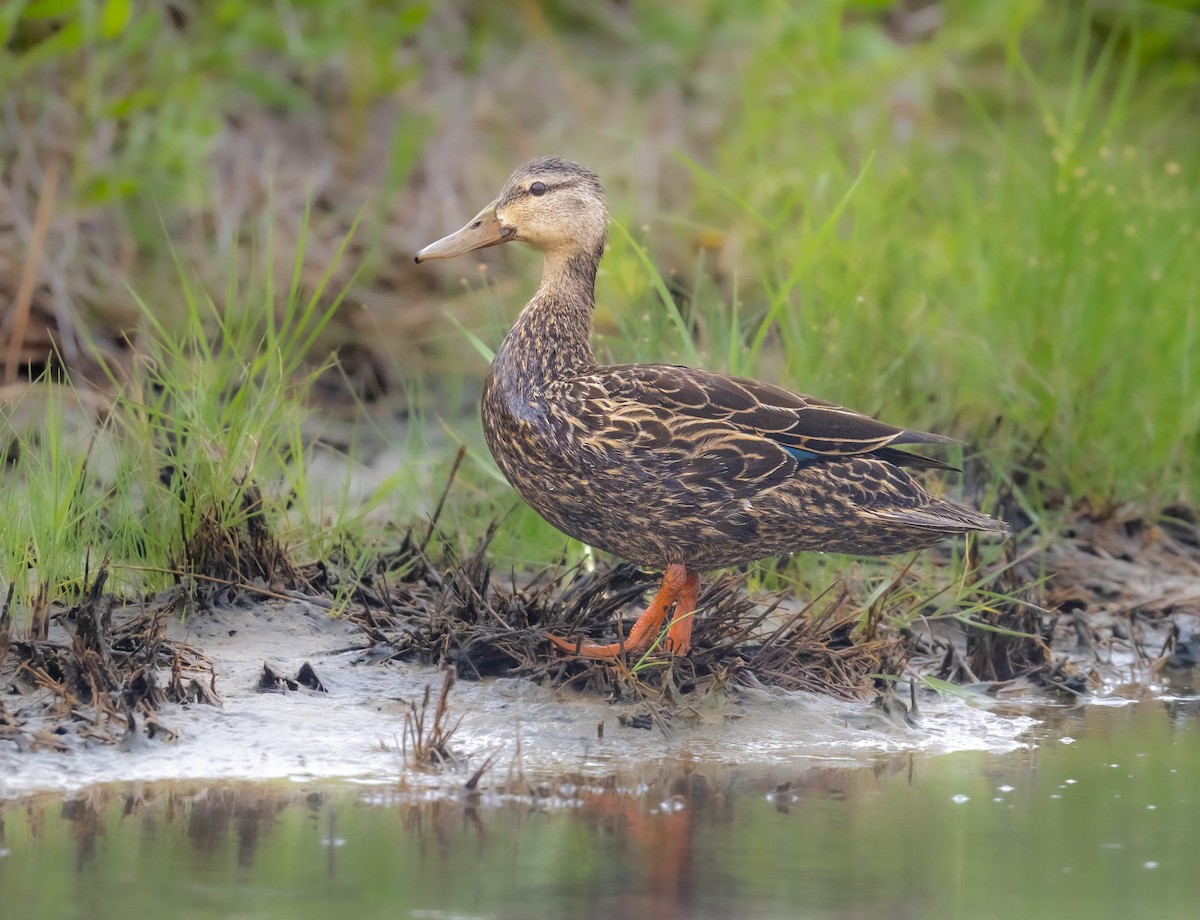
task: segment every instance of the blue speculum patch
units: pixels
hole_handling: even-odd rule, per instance
[[[808,451],[799,448],[783,445],[786,450],[801,464],[812,462],[820,458],[821,455]]]

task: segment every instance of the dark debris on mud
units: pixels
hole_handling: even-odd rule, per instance
[[[28,627],[17,634],[11,615],[11,592],[0,613],[0,737],[22,750],[67,750],[85,743],[136,745],[147,738],[174,739],[175,733],[157,716],[165,703],[214,703],[218,700],[212,662],[195,647],[168,638],[165,628],[177,605],[169,599],[154,606],[125,606],[104,591],[108,570],[101,568],[77,604],[68,608],[35,610]]]
[[[197,510],[198,523],[182,542],[182,557],[175,560],[173,567],[178,571],[194,574],[190,592],[201,605],[233,603],[243,594],[246,585],[266,585],[278,590],[294,588],[298,583],[298,575],[286,550],[271,527],[264,505],[262,491],[255,482],[245,482],[240,485],[236,509],[207,506]],[[180,489],[187,496],[186,485]]]
[[[989,588],[994,592],[988,610],[971,624],[919,621],[904,636],[913,670],[959,684],[976,685],[996,695],[1033,686],[1076,700],[1109,685],[1155,683],[1189,693],[1200,689],[1200,522],[1186,509],[1173,509],[1158,521],[1081,507],[1068,517],[1065,531],[1049,542],[1035,534],[1009,543],[1004,568]]]
[[[990,601],[969,617],[911,610],[912,596],[892,603],[890,591],[903,591],[907,568],[864,610],[841,582],[803,607],[752,600],[738,574],[721,575],[707,582],[697,611],[692,650],[686,658],[668,658],[663,652],[606,663],[563,655],[546,640],[547,634],[608,640],[626,632],[657,586],[658,576],[627,564],[547,568],[524,579],[494,577],[487,552],[492,530],[465,556],[439,544],[436,556],[410,533],[386,568],[359,584],[350,616],[372,642],[374,659],[413,661],[454,668],[461,679],[514,676],[618,699],[637,699],[671,706],[688,694],[728,686],[767,686],[851,698],[887,695],[895,676],[926,675],[999,693],[1025,688],[1077,699],[1108,684],[1150,679],[1179,682],[1194,679],[1200,647],[1200,526],[1176,519],[1162,527],[1080,513],[1068,538],[1046,543],[1013,541],[991,572],[973,572]],[[912,625],[897,627],[907,615]]]
[[[873,690],[872,675],[904,664],[899,639],[860,635],[859,614],[846,593],[781,618],[775,606],[765,606],[748,598],[741,576],[725,574],[710,581],[701,594],[689,656],[669,659],[662,653],[610,663],[563,655],[547,641],[547,635],[606,637],[628,628],[658,586],[658,576],[628,564],[599,565],[592,570],[561,566],[546,568],[523,580],[494,578],[488,552],[492,528],[472,551],[461,558],[446,546],[436,561],[409,536],[399,552],[401,579],[373,578],[359,586],[349,616],[374,643],[375,657],[454,667],[461,679],[513,676],[618,698],[673,697],[718,685],[767,686],[822,693],[843,698],[863,697]]]
[[[1030,686],[1078,698],[1106,683],[1155,679],[1196,683],[1200,650],[1200,527],[1159,528],[1079,518],[1075,532],[1048,545],[1011,546],[1008,557],[995,564],[991,603],[967,623],[956,614],[914,612],[909,568],[896,567],[894,580],[864,608],[856,599],[865,593],[839,582],[802,607],[793,599],[763,602],[748,596],[742,575],[728,573],[708,580],[700,598],[689,656],[672,658],[661,652],[600,662],[562,654],[547,641],[548,634],[609,640],[626,632],[657,586],[658,575],[627,564],[599,564],[593,569],[556,565],[522,576],[494,573],[488,552],[494,526],[465,555],[457,552],[430,527],[422,538],[413,532],[350,585],[335,560],[296,568],[267,529],[236,541],[211,541],[189,562],[218,561],[222,577],[192,571],[154,601],[125,602],[104,592],[107,574],[103,567],[72,607],[39,606],[18,633],[11,615],[11,594],[0,610],[0,740],[26,750],[71,748],[90,743],[140,744],[146,736],[170,739],[174,734],[158,715],[165,703],[217,703],[213,664],[200,650],[168,637],[167,626],[178,618],[267,597],[304,601],[327,610],[346,600],[346,616],[368,639],[364,662],[404,661],[435,665],[468,681],[504,675],[647,706],[647,727],[706,693],[741,687],[767,687],[887,701],[897,676],[926,675],[995,692]],[[265,668],[258,689],[322,688],[314,672],[290,677]]]

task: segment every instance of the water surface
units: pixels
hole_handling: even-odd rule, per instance
[[[64,797],[49,794],[0,803],[0,899],[5,917],[410,917],[652,917],[853,918],[1196,917],[1200,895],[1200,698],[1191,696],[1045,711],[1026,748],[1003,754],[973,751],[945,754],[875,752],[857,760],[824,757],[765,769],[683,761],[599,779],[564,776],[525,781],[496,773],[493,788],[478,794],[331,782],[112,784]]]

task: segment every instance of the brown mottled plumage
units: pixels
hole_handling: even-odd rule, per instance
[[[624,644],[580,647],[557,638],[560,647],[600,658],[651,643],[672,603],[677,609],[667,647],[686,652],[699,572],[804,550],[880,556],[929,546],[949,535],[1006,529],[1002,523],[968,508],[933,497],[900,466],[948,468],[942,462],[900,451],[896,445],[951,443],[951,438],[893,427],[853,411],[757,381],[671,365],[598,366],[590,344],[595,278],[605,241],[608,209],[596,174],[570,161],[545,156],[518,167],[497,198],[463,229],[423,249],[416,259],[446,258],[516,239],[544,252],[543,282],[498,349],[484,391],[482,413],[488,446],[507,479],[533,508],[565,534],[639,564],[667,569],[662,589]]]

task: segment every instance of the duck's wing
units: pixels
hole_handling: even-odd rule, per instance
[[[936,434],[895,427],[844,407],[757,381],[679,366],[638,364],[601,368],[591,377],[608,398],[608,418],[620,428],[628,421],[653,419],[669,430],[674,427],[694,440],[708,422],[715,432],[738,432],[742,446],[765,441],[784,449],[798,464],[822,459],[871,455],[898,465],[954,469],[939,461],[898,450],[895,445],[957,443],[955,439]]]

